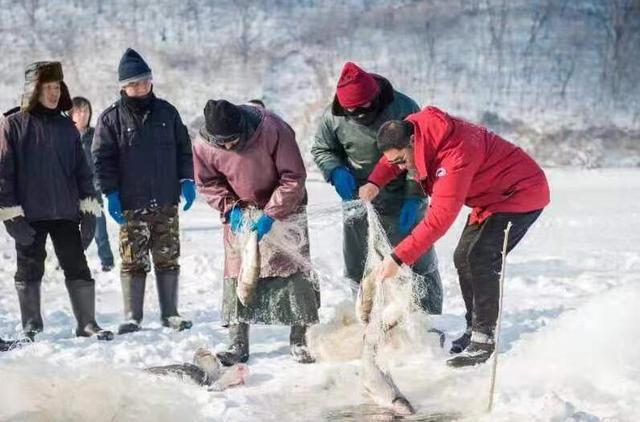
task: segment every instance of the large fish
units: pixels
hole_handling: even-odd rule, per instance
[[[381,297],[373,297],[371,301],[371,307],[368,314],[363,337],[363,347],[361,359],[362,369],[361,378],[365,389],[371,398],[379,405],[393,410],[398,415],[410,415],[416,412],[404,395],[399,390],[388,371],[384,371],[378,363],[378,351],[388,337],[388,333],[400,322],[399,314],[394,303],[384,303]],[[366,306],[368,298],[362,298],[360,294],[356,303],[361,303],[360,312]],[[384,285],[374,289],[374,293],[381,295],[384,290]],[[370,276],[368,281],[375,285],[375,277]],[[387,299],[391,299],[394,295],[388,295]],[[363,293],[368,289],[361,289]],[[360,319],[364,317],[359,314]]]
[[[257,231],[254,230],[247,233],[244,245],[241,252],[241,266],[237,281],[236,292],[238,298],[244,306],[248,306],[252,301],[258,281],[260,273],[260,256]]]
[[[381,342],[379,340],[380,334],[375,332],[375,327],[368,327],[365,331],[362,358],[361,356],[362,368],[361,377],[365,390],[374,401],[380,406],[391,409],[394,413],[404,416],[414,414],[415,410],[407,399],[399,390],[388,371],[383,371],[377,363],[378,348]]]
[[[201,386],[207,386],[210,391],[222,391],[230,387],[244,384],[244,381],[249,372],[248,367],[244,364],[237,364],[228,368],[223,368],[215,354],[208,350],[203,348],[198,348],[194,354],[193,363],[176,364],[146,368],[145,371],[156,375],[168,375],[177,377],[182,380],[190,380]]]

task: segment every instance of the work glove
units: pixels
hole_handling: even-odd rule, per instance
[[[181,192],[183,197],[185,201],[185,204],[182,211],[187,211],[192,205],[196,197],[195,181],[186,179],[181,182]]]
[[[398,222],[398,231],[400,235],[404,236],[408,234],[415,225],[417,221],[421,204],[422,201],[418,198],[406,198],[403,203],[400,212],[400,216]]]
[[[237,233],[241,230],[244,223],[243,210],[239,207],[233,207],[227,214],[227,219],[229,222],[233,233]]]
[[[258,241],[260,241],[264,235],[269,232],[274,222],[273,218],[266,214],[262,214],[258,220],[252,225],[252,230],[256,230],[258,237]]]
[[[330,175],[330,179],[340,197],[345,201],[355,199],[356,182],[354,177],[351,173],[347,167],[343,166],[342,167],[338,167],[333,170]]]
[[[81,240],[83,249],[86,250],[94,238],[96,227],[96,217],[94,214],[86,212],[81,212],[80,226]]]
[[[107,195],[108,205],[108,211],[111,216],[117,223],[121,225],[125,223],[125,219],[122,213],[122,208],[118,191],[113,191]]]
[[[34,240],[36,231],[33,229],[24,216],[18,216],[8,220],[4,221],[5,228],[10,236],[14,238],[17,243],[23,246],[28,246],[32,244]]]

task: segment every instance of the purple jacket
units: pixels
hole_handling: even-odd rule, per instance
[[[212,207],[220,211],[222,220],[226,222],[227,212],[237,203],[247,206],[254,205],[276,220],[285,218],[297,210],[306,200],[306,192],[305,188],[306,172],[300,151],[295,139],[295,133],[291,127],[278,116],[268,111],[260,110],[261,121],[253,134],[239,151],[225,149],[210,144],[199,136],[193,147],[194,174],[199,191]]]

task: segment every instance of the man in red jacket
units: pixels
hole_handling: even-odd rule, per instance
[[[432,199],[427,215],[382,263],[379,275],[380,280],[393,277],[402,264],[410,265],[447,232],[464,204],[472,209],[453,257],[466,309],[467,329],[461,337],[453,341],[451,353],[459,355],[448,360],[448,364],[455,367],[474,365],[486,361],[494,351],[494,336],[499,304],[499,276],[501,269],[501,253],[505,229],[509,221],[513,224],[509,234],[507,252],[512,250],[539,216],[550,200],[549,188],[543,171],[535,161],[519,148],[486,129],[450,115],[434,107],[428,107],[421,111],[410,115],[403,121],[389,121],[380,128],[377,140],[378,146],[384,155],[370,175],[367,184],[359,189],[360,198],[369,201],[376,197],[380,189],[405,169],[411,171]]]

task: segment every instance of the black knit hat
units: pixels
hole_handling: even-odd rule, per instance
[[[128,48],[123,55],[118,66],[119,82],[121,86],[123,86],[129,83],[152,78],[152,71],[140,54],[130,48]]]
[[[209,100],[204,108],[205,128],[208,133],[216,137],[224,138],[243,133],[244,128],[242,112],[239,107],[225,100]]]

